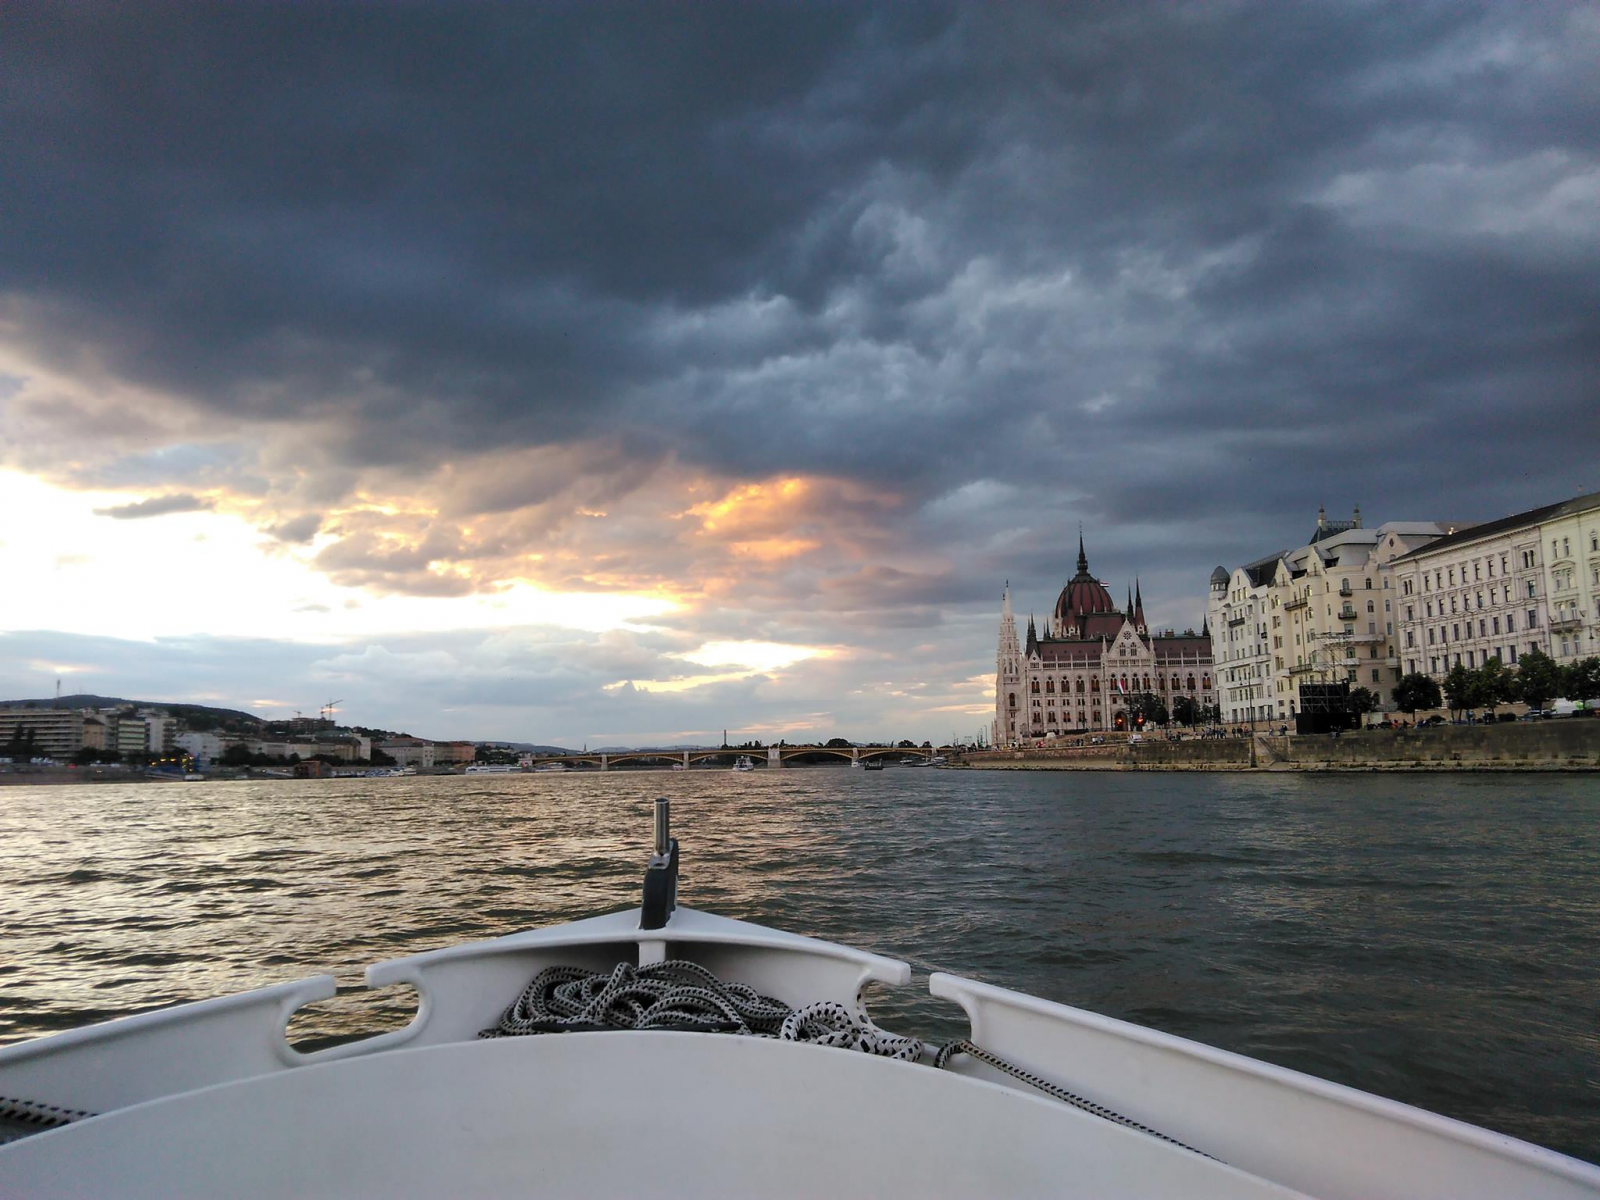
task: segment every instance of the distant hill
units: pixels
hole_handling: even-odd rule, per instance
[[[204,705],[152,700],[134,700],[90,694],[73,694],[60,697],[4,701],[0,705],[11,707],[24,706],[40,708],[62,707],[71,708],[111,708],[128,705],[144,708],[160,709],[184,720],[190,728],[203,729],[226,725],[258,726],[266,723],[262,717],[248,712]]]

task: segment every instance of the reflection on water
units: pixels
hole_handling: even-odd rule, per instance
[[[793,769],[747,775],[712,772],[0,789],[0,1041],[11,1041],[140,1010],[327,971],[355,989],[368,962],[636,904],[655,795],[670,795],[685,856],[681,893],[686,904],[848,943],[1159,1027],[1513,1133],[1590,1159],[1600,1157],[1600,783],[1586,777],[1170,776]],[[879,1019],[931,1038],[959,1028],[946,1006],[902,989],[875,1001]],[[357,1000],[322,1017],[331,1035],[405,1017],[403,1003]]]

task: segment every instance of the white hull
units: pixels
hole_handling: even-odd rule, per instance
[[[853,1009],[864,984],[908,985],[908,964],[838,945],[678,907],[660,929],[642,929],[637,909],[376,964],[365,972],[369,988],[408,983],[420,996],[419,1014],[405,1029],[307,1055],[290,1048],[283,1031],[295,1008],[335,995],[330,975],[141,1015],[0,1049],[0,1096],[100,1114],[0,1146],[0,1193],[29,1196],[312,1195],[796,1195],[1317,1196],[1337,1200],[1600,1196],[1600,1170],[1525,1143],[1350,1089],[1138,1026],[940,972],[927,986],[968,1013],[971,1042],[1038,1076],[1211,1157],[1071,1108],[965,1056],[947,1070],[810,1045],[704,1033],[600,1032],[479,1040],[536,972],[558,963],[607,972],[617,963],[687,959],[793,1006],[829,1000]]]

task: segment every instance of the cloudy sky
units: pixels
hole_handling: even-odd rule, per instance
[[[1138,575],[1153,623],[1198,625],[1209,569],[1303,542],[1319,506],[1383,518],[1480,520],[1600,487],[1600,7],[1575,4],[1231,4],[1182,5],[315,6],[5,5],[0,43],[0,697],[77,690],[236,705],[277,717],[339,697],[347,719],[434,736],[641,744],[737,734],[951,737],[986,722],[1000,587],[1010,578],[1022,612],[1047,610],[1072,567],[1081,522],[1093,568],[1117,596]]]

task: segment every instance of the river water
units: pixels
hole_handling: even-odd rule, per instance
[[[918,970],[912,987],[873,999],[881,1022],[935,1040],[960,1031],[959,1010],[916,995],[926,970],[944,969],[1159,1028],[1510,1133],[1594,1161],[1600,1153],[1600,780],[1575,775],[1201,775],[893,770],[878,773],[822,768],[763,771],[76,786],[0,788],[0,1042],[325,971],[353,990],[371,961],[636,904],[655,795],[670,795],[683,852],[682,903],[902,957]],[[309,1042],[405,1020],[405,1006],[388,995],[333,1001],[294,1027]]]

